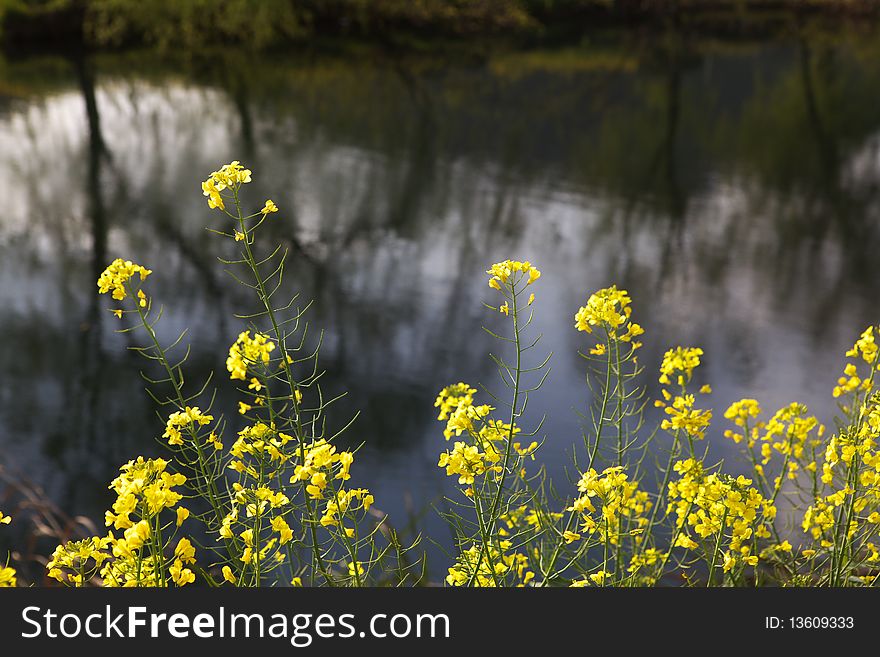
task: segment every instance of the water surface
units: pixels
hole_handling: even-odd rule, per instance
[[[559,478],[581,431],[576,411],[590,402],[577,352],[591,342],[573,329],[573,314],[592,290],[615,283],[631,291],[637,320],[647,329],[642,356],[649,393],[656,393],[654,372],[665,349],[680,344],[701,346],[706,354],[701,380],[713,384],[717,421],[708,438],[719,457],[732,454],[721,438],[723,408],[743,396],[756,397],[768,408],[803,400],[826,422],[836,411],[830,393],[846,350],[867,324],[878,322],[876,256],[880,232],[880,42],[866,33],[735,44],[695,44],[676,37],[652,43],[599,39],[565,47],[469,54],[403,54],[362,47],[257,56],[233,51],[205,60],[169,61],[150,54],[116,54],[91,58],[48,56],[4,61],[0,67],[0,369],[0,447],[5,465],[39,483],[64,510],[100,518],[110,499],[105,487],[119,465],[139,453],[157,454],[162,427],[137,375],[143,366],[96,292],[95,278],[109,261],[122,255],[154,269],[149,288],[165,307],[164,336],[188,326],[193,344],[190,379],[223,370],[226,350],[242,327],[231,315],[246,299],[215,260],[232,246],[204,230],[224,220],[205,206],[198,183],[220,164],[239,158],[255,173],[247,192],[256,210],[269,197],[280,206],[262,240],[290,248],[289,288],[315,300],[310,321],[326,331],[321,357],[329,393],[349,392],[333,417],[337,424],[360,412],[349,439],[364,444],[353,480],[374,490],[378,505],[402,526],[415,514],[430,534],[445,535],[431,507],[449,487],[436,455],[445,447],[432,403],[438,389],[459,379],[501,388],[487,352],[499,346],[479,328],[503,326],[480,302],[491,299],[483,270],[503,258],[531,259],[544,273],[536,287],[536,326],[553,358],[547,385],[531,402],[533,424],[546,412],[542,458]],[[220,376],[222,401],[234,402],[233,388]]]

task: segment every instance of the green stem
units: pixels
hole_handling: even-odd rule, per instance
[[[264,307],[271,323],[273,332],[281,352],[281,363],[290,392],[290,398],[295,416],[295,433],[298,443],[301,464],[305,462],[305,442],[303,429],[296,392],[296,388],[290,367],[286,345],[286,338],[279,325],[270,299],[265,287],[265,283],[260,273],[250,245],[250,234],[247,230],[242,212],[237,188],[233,188],[234,200],[240,229],[244,236],[243,240],[247,263],[253,274],[258,288],[260,300]],[[317,534],[317,516],[308,495],[303,492],[309,520],[309,529],[311,541],[312,555],[315,564],[329,586],[335,585],[324,563],[320,545]],[[305,482],[302,487],[305,492]]]
[[[494,566],[491,562],[491,554],[487,540],[487,536],[493,536],[497,519],[497,515],[503,493],[512,453],[512,443],[519,402],[522,353],[517,302],[518,294],[515,282],[510,285],[512,309],[511,309],[516,355],[510,421],[500,479],[497,484],[497,490],[489,510],[489,525],[485,526],[479,508],[477,514],[480,519],[482,542],[479,563],[482,563],[483,558],[487,559],[494,576]],[[474,571],[468,583],[468,587],[472,585],[478,572]],[[475,491],[475,501],[477,496]]]

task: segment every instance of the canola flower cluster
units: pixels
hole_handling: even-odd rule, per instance
[[[270,361],[270,354],[275,348],[275,344],[266,334],[257,333],[251,338],[249,330],[240,333],[237,339],[230,347],[226,365],[231,379],[247,381],[249,368],[259,363],[267,366]],[[262,385],[258,379],[255,388]]]
[[[134,526],[131,515],[136,513],[146,519],[151,519],[162,511],[175,507],[182,498],[182,494],[173,489],[186,483],[186,477],[179,473],[171,473],[167,471],[168,461],[161,459],[145,459],[139,456],[136,460],[130,461],[120,468],[121,474],[113,480],[110,487],[118,497],[113,503],[112,510],[105,513],[105,523],[117,529],[125,530]]]
[[[740,428],[738,430],[726,429],[723,435],[738,444],[746,438],[750,447],[756,443],[763,424],[759,423],[750,426],[750,422],[760,416],[761,412],[760,404],[756,399],[744,398],[730,405],[723,416]]]
[[[292,509],[290,497],[281,490],[273,490],[265,482],[277,481],[286,466],[292,468],[290,483],[302,485],[309,500],[324,501],[324,509],[319,520],[320,526],[339,528],[349,539],[355,535],[354,521],[346,526],[343,520],[358,511],[369,511],[374,502],[373,496],[365,488],[345,489],[341,486],[351,478],[350,470],[355,458],[352,452],[339,450],[325,439],[317,440],[297,449],[293,437],[260,421],[241,430],[230,450],[232,458],[228,467],[245,477],[233,485],[234,494],[231,509],[223,518],[219,538],[229,541],[240,540],[244,548],[239,560],[244,564],[254,566],[275,558],[275,565],[284,559],[284,554],[275,550],[276,546],[284,546],[295,538],[288,517]],[[226,566],[222,572],[223,578],[231,583],[240,582],[233,569]],[[271,537],[262,536],[261,530],[271,531]]]
[[[804,513],[801,524],[804,533],[813,540],[813,545],[801,551],[801,555],[809,559],[830,557],[831,581],[839,586],[841,580],[841,564],[846,563],[845,554],[860,556],[873,568],[880,559],[880,551],[875,543],[880,532],[880,451],[876,450],[880,436],[880,394],[873,388],[878,368],[878,347],[875,341],[875,326],[865,329],[846,356],[856,362],[848,362],[832,393],[835,398],[845,398],[840,408],[850,416],[850,423],[831,436],[822,450],[821,476],[813,484],[814,497]],[[820,439],[809,440],[811,457],[822,444]],[[815,458],[804,467],[810,472],[818,473]],[[864,573],[852,575],[853,581],[862,580]],[[867,364],[867,373],[861,375],[858,368]],[[876,575],[866,578],[866,583],[874,583]],[[821,438],[823,427],[817,434]]]
[[[510,315],[511,310],[516,310],[516,300],[520,292],[540,278],[541,272],[528,261],[508,260],[493,264],[486,272],[490,276],[488,282],[489,287],[501,292],[505,299],[504,303],[496,309],[506,316]],[[531,306],[536,296],[531,292],[526,305]],[[520,286],[524,280],[525,284]],[[515,304],[512,308],[511,303]]]
[[[621,534],[631,530],[636,536],[648,521],[645,514],[652,508],[652,503],[647,492],[639,490],[638,483],[630,480],[622,466],[611,466],[598,473],[593,467],[583,474],[577,483],[577,488],[581,495],[575,499],[567,510],[579,514],[581,524],[579,533],[567,531],[563,538],[568,543],[580,540],[583,534],[590,535],[596,534],[604,544],[617,545],[621,539]]]
[[[471,441],[455,441],[452,449],[441,453],[437,466],[445,468],[448,476],[459,476],[458,483],[467,486],[472,486],[477,478],[489,472],[496,474],[502,472],[500,462],[506,451],[505,441],[520,433],[520,428],[490,417],[493,407],[489,405],[474,405],[475,389],[464,383],[457,383],[446,387],[439,392],[434,405],[441,409],[437,420],[447,422],[443,433],[446,440],[464,435]],[[531,455],[538,446],[534,441],[528,448],[513,442],[510,447],[520,456]]]
[[[140,457],[120,467],[121,474],[109,486],[117,495],[111,511],[105,512],[106,525],[123,532],[118,536],[111,530],[106,536],[70,541],[57,547],[47,565],[48,576],[66,585],[81,587],[96,578],[105,587],[164,586],[168,580],[179,587],[195,582],[195,573],[187,567],[195,563],[195,550],[188,538],[181,536],[171,554],[166,554],[168,546],[161,536],[163,526],[158,517],[164,510],[175,510],[175,520],[173,526],[180,527],[189,516],[189,510],[177,504],[183,496],[173,489],[186,483],[185,475],[167,472],[168,462],[162,459],[144,459]]]
[[[338,527],[349,537],[353,536],[355,531],[354,527],[344,525],[344,518],[357,511],[368,512],[374,503],[374,498],[367,488],[343,489],[342,484],[350,479],[350,469],[354,461],[354,453],[347,451],[338,451],[335,446],[322,439],[314,442],[306,446],[304,459],[294,467],[291,483],[300,482],[305,483],[306,494],[313,500],[326,500],[320,520],[320,525],[324,527]],[[333,482],[340,482],[339,487]]]
[[[497,290],[501,290],[502,285],[512,287],[525,277],[526,285],[530,285],[540,278],[541,272],[528,261],[515,261],[510,259],[493,264],[486,273],[490,275],[488,286]]]
[[[489,587],[508,586],[523,587],[533,580],[535,575],[529,568],[529,560],[525,554],[511,550],[513,543],[508,540],[501,540],[484,552],[480,546],[475,545],[461,552],[455,564],[448,569],[448,574],[445,580],[448,585],[458,587],[471,585],[479,587]]]
[[[319,520],[322,527],[339,526],[348,537],[352,538],[356,531],[354,527],[344,526],[344,519],[357,511],[368,512],[374,503],[374,498],[367,488],[356,488],[352,489],[339,489],[327,500],[323,514]]]
[[[717,473],[707,473],[701,461],[691,458],[675,463],[674,470],[679,476],[679,480],[670,482],[668,487],[669,513],[675,512],[675,526],[678,532],[674,546],[692,550],[697,549],[701,543],[709,545],[711,551],[724,549],[721,563],[724,573],[739,565],[758,566],[759,557],[755,548],[758,540],[771,537],[770,527],[776,515],[776,508],[771,500],[765,498],[752,485],[752,481],[741,475],[736,478]]]
[[[243,547],[239,559],[242,564],[254,566],[267,561],[273,553],[276,563],[283,559],[283,554],[273,551],[278,544],[282,546],[293,540],[293,531],[285,518],[290,499],[281,491],[275,491],[266,486],[244,486],[240,483],[235,483],[232,509],[223,519],[219,534],[221,539],[229,541],[239,538]],[[238,580],[228,565],[221,570],[223,578],[231,583],[236,584]],[[269,537],[262,536],[261,528],[269,530],[273,535]],[[244,520],[240,518],[243,509]]]
[[[224,198],[224,192],[229,190],[237,204],[237,193],[242,185],[252,182],[252,172],[244,167],[238,160],[225,165],[218,170],[213,172],[201,185],[203,194],[207,199],[207,204],[210,209],[226,210]],[[270,214],[278,212],[278,206],[270,199],[265,201],[263,207],[258,214],[264,218]],[[244,241],[247,237],[246,233],[235,229],[233,235],[235,241]]]
[[[240,430],[236,440],[230,449],[231,458],[228,467],[232,470],[246,475],[255,480],[261,479],[260,471],[263,478],[271,478],[277,476],[280,472],[281,467],[291,459],[291,455],[287,452],[287,445],[294,440],[292,436],[277,430],[274,424],[268,425],[263,422],[257,422]]]
[[[870,325],[861,335],[852,348],[845,353],[848,358],[859,358],[870,366],[870,374],[864,378],[859,377],[856,363],[847,363],[844,370],[844,376],[840,377],[832,392],[833,396],[837,398],[857,391],[866,392],[872,389],[875,371],[880,370],[880,363],[878,363],[878,346],[875,340],[874,327]]]
[[[102,272],[97,282],[100,295],[110,292],[113,299],[120,301],[124,300],[128,294],[126,286],[133,276],[138,274],[142,283],[153,271],[127,260],[117,258]],[[146,307],[146,297],[142,290],[138,290],[137,295],[141,307]],[[122,311],[116,310],[115,312],[119,318]]]
[[[793,460],[788,464],[795,466],[789,473],[790,476],[796,471],[797,461],[804,459],[809,442],[818,447],[825,432],[824,426],[820,424],[817,418],[808,414],[807,406],[796,402],[779,409],[763,427],[761,454],[765,466],[773,451]],[[809,467],[814,471],[816,463],[811,463]],[[817,438],[810,439],[815,429]]]
[[[222,192],[226,190],[236,190],[243,184],[251,182],[252,172],[241,165],[239,161],[234,161],[213,172],[202,184],[203,195],[207,197],[208,208],[215,209],[225,210],[225,205]]]
[[[168,445],[184,445],[182,431],[191,430],[194,434],[198,427],[210,424],[215,419],[212,415],[204,413],[197,407],[192,407],[186,406],[183,411],[176,411],[171,414],[166,424],[166,429],[162,436],[164,438],[168,438]],[[220,443],[213,431],[209,437],[209,441],[215,449],[222,449],[222,443]]]
[[[725,430],[723,435],[737,444],[744,443],[744,447],[751,460],[759,482],[764,488],[773,492],[774,496],[781,490],[783,479],[796,480],[800,472],[817,473],[816,449],[821,445],[825,430],[816,417],[809,415],[805,404],[791,403],[781,408],[767,421],[756,421],[762,411],[757,400],[746,398],[731,404],[723,415],[738,428]],[[775,454],[783,457],[782,470],[772,479],[765,470]]]
[[[67,543],[56,547],[47,566],[48,576],[62,583],[67,583],[77,586],[82,586],[98,573],[102,564],[112,557],[110,553],[104,551],[112,542],[112,538],[108,537],[92,537]]]
[[[674,377],[678,386],[683,387],[689,383],[696,368],[700,366],[703,353],[702,348],[679,347],[666,351],[661,364],[659,382],[665,385],[670,385],[672,381],[670,377]]]
[[[540,512],[535,508],[524,504],[500,515],[499,520],[505,525],[497,530],[500,537],[504,537],[520,535],[528,531],[544,531],[550,529],[554,522],[563,518],[563,514],[558,512]]]
[[[821,481],[833,491],[819,497],[805,510],[802,527],[823,548],[832,547],[835,531],[845,532],[847,538],[852,539],[863,524],[869,526],[869,534],[877,535],[880,531],[880,450],[876,449],[880,437],[880,397],[875,395],[861,410],[862,421],[856,431],[842,432],[831,438],[825,450]],[[873,557],[874,548],[871,543],[870,549]]]
[[[607,333],[609,341],[616,342],[629,343],[633,351],[641,347],[643,343],[633,340],[644,333],[644,329],[638,324],[631,321],[632,308],[630,296],[626,290],[620,290],[614,285],[598,290],[589,297],[585,306],[580,307],[574,317],[576,330],[591,334],[597,328],[604,329]],[[606,353],[606,343],[600,342],[589,353],[596,355],[602,355]]]
[[[350,479],[350,468],[354,460],[353,453],[346,451],[339,452],[336,447],[325,440],[321,439],[308,445],[305,449],[305,455],[302,462],[295,466],[290,482],[309,482],[305,490],[312,499],[323,499],[329,481],[336,479],[344,482]]]
[[[663,409],[667,416],[661,422],[661,430],[685,434],[691,440],[701,440],[705,438],[705,432],[712,422],[712,411],[696,408],[696,395],[687,393],[686,388],[691,380],[695,369],[701,365],[702,348],[693,348],[677,347],[667,351],[664,355],[660,368],[659,382],[665,386],[670,385],[673,377],[681,391],[674,394],[666,387],[660,389],[664,400],[655,400],[655,406]],[[711,394],[711,389],[707,384],[699,389],[699,394]]]

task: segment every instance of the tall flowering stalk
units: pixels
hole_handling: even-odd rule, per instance
[[[491,355],[509,392],[508,400],[490,394],[491,399],[505,408],[506,420],[495,416],[496,406],[475,403],[476,389],[464,383],[450,385],[439,393],[435,405],[441,409],[437,419],[446,422],[445,439],[456,438],[452,449],[441,454],[438,464],[450,476],[457,476],[464,499],[450,501],[460,509],[471,508],[472,515],[458,511],[446,516],[455,531],[459,557],[449,571],[447,583],[458,586],[500,586],[506,584],[527,584],[534,576],[528,556],[516,550],[517,543],[525,537],[512,520],[518,511],[527,508],[534,497],[534,491],[530,489],[524,467],[525,459],[532,458],[539,445],[535,440],[524,446],[523,437],[533,437],[541,427],[525,434],[519,424],[530,394],[542,385],[549,356],[537,365],[526,367],[523,356],[538,343],[538,338],[527,344],[525,334],[533,319],[531,308],[535,298],[530,286],[541,277],[540,271],[527,261],[506,260],[495,264],[488,270],[490,287],[502,296],[504,302],[498,306],[486,304],[488,308],[505,316],[511,323],[511,335],[503,336],[486,329],[492,335],[514,349],[511,363],[502,356]],[[532,385],[524,385],[524,376],[544,372]]]
[[[579,331],[598,336],[599,340],[586,354],[580,353],[594,368],[588,376],[587,382],[594,394],[596,402],[591,414],[592,443],[585,432],[584,444],[588,457],[588,467],[592,466],[600,449],[613,450],[609,460],[619,467],[623,467],[626,453],[633,444],[630,439],[636,428],[643,404],[641,388],[630,384],[640,370],[635,353],[643,344],[636,339],[644,333],[644,329],[631,319],[632,307],[628,292],[613,286],[596,291],[588,299],[586,305],[580,308],[574,316],[575,328]],[[614,442],[610,448],[606,448],[606,431],[614,431]]]
[[[324,413],[331,401],[325,401],[319,382],[318,356],[322,335],[312,349],[307,346],[306,308],[296,307],[297,296],[280,305],[274,299],[282,286],[287,253],[277,249],[258,259],[254,246],[256,233],[265,221],[279,211],[274,202],[268,199],[258,212],[246,213],[241,193],[243,185],[251,182],[251,172],[235,161],[212,173],[202,186],[209,207],[223,211],[232,222],[231,227],[213,232],[232,238],[241,247],[240,258],[223,263],[244,268],[250,280],[232,274],[256,295],[262,310],[244,317],[250,330],[242,332],[229,351],[227,367],[231,380],[241,382],[240,390],[249,400],[239,402],[239,412],[251,424],[241,431],[233,449],[230,467],[240,475],[234,486],[233,506],[224,520],[222,539],[233,541],[238,537],[245,545],[242,564],[228,564],[223,578],[260,586],[264,574],[286,561],[297,584],[306,581],[360,586],[369,581],[371,568],[381,565],[389,550],[376,548],[379,524],[363,532],[363,522],[374,501],[367,489],[346,487],[354,457],[351,451],[338,451],[332,442],[337,436],[327,436]]]
[[[238,383],[245,400],[237,402],[244,424],[230,445],[223,438],[226,421],[212,413],[214,394],[207,391],[210,379],[193,391],[186,390],[183,368],[189,349],[173,360],[171,353],[182,347],[185,333],[164,346],[154,329],[162,314],[142,285],[153,271],[121,258],[110,264],[98,280],[99,293],[109,293],[119,306],[111,309],[116,318],[136,317],[135,323],[121,331],[143,330],[149,338],[147,345],[135,348],[165,374],[157,379],[145,373],[154,402],[174,409],[163,418],[164,431],[159,439],[171,453],[173,460],[139,458],[125,465],[111,487],[119,496],[105,516],[109,534],[59,546],[49,565],[49,575],[67,585],[180,586],[195,582],[197,572],[208,585],[258,586],[286,581],[294,585],[315,584],[360,586],[397,576],[399,583],[410,577],[405,547],[383,520],[366,519],[375,500],[368,490],[348,486],[354,453],[338,449],[325,431],[324,411],[329,404],[321,392],[317,359],[321,341],[309,348],[303,319],[306,309],[295,307],[296,297],[281,307],[272,300],[281,286],[286,256],[278,249],[259,261],[254,254],[255,230],[279,208],[267,200],[259,212],[245,215],[240,190],[251,178],[251,172],[235,161],[214,172],[202,186],[210,208],[222,209],[233,221],[230,231],[213,230],[243,246],[240,259],[224,263],[246,267],[253,282],[237,279],[255,293],[263,311],[242,317],[248,323],[230,347],[225,367],[231,380]],[[185,522],[200,522],[205,551],[197,564],[195,538],[177,535]],[[179,506],[184,494],[175,488],[182,487],[193,499],[191,506]]]
[[[134,316],[135,320],[131,326],[119,329],[120,332],[143,331],[149,339],[146,345],[132,348],[157,365],[165,376],[143,374],[145,380],[154,387],[146,391],[158,405],[175,409],[168,415],[161,439],[173,453],[176,466],[186,472],[186,483],[192,494],[207,504],[210,510],[193,516],[210,532],[218,531],[224,515],[222,448],[221,436],[224,426],[222,416],[216,420],[210,413],[213,398],[207,399],[207,408],[204,412],[194,403],[205,397],[210,378],[192,392],[186,392],[183,368],[189,352],[188,346],[182,355],[172,357],[171,353],[180,353],[186,333],[182,331],[172,343],[162,345],[155,328],[162,316],[162,308],[154,308],[152,298],[145,293],[143,284],[153,271],[136,263],[118,258],[111,263],[99,277],[97,284],[101,294],[109,293],[119,307],[110,310],[119,320],[126,316]],[[236,546],[228,546],[227,558],[234,558],[239,553]]]

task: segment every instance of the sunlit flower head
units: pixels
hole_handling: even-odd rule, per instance
[[[248,368],[258,363],[268,364],[271,352],[275,349],[275,345],[266,334],[256,333],[252,338],[249,331],[243,331],[230,348],[226,364],[231,379],[246,381],[248,377]]]
[[[234,161],[213,172],[202,184],[203,195],[206,196],[209,208],[225,209],[222,192],[227,189],[235,190],[242,184],[251,182],[251,171],[243,167],[239,161]]]
[[[123,300],[126,296],[126,292],[125,285],[135,274],[139,274],[141,281],[145,280],[153,271],[129,261],[117,258],[108,266],[100,276],[97,282],[99,289],[99,293],[103,294],[112,291],[112,298],[118,300]],[[139,299],[143,300],[142,295]]]
[[[659,382],[663,384],[670,384],[672,375],[678,373],[676,380],[678,384],[683,386],[691,379],[694,369],[700,366],[701,362],[700,358],[703,354],[703,350],[699,348],[676,347],[667,351],[664,356],[660,368],[660,373]]]
[[[631,300],[626,290],[619,290],[615,285],[597,291],[590,296],[585,306],[581,307],[575,315],[575,329],[591,334],[594,329],[601,328],[608,332],[608,337],[611,341],[630,343],[632,350],[640,349],[641,343],[632,339],[644,333],[644,329],[638,324],[630,320],[632,311]],[[601,355],[605,353],[604,345],[598,345],[590,352],[595,355]]]
[[[489,284],[491,288],[500,290],[503,285],[512,288],[522,280],[525,279],[527,286],[532,284],[541,276],[541,272],[528,261],[522,261],[506,260],[493,264],[491,268],[485,272],[490,275]]]

